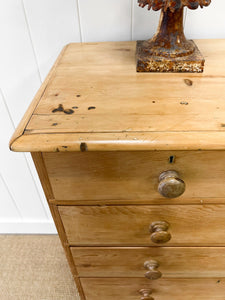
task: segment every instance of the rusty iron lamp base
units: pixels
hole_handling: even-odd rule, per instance
[[[148,9],[159,10],[161,9],[161,14],[158,29],[155,35],[151,39],[144,41],[137,41],[137,48],[136,52],[137,62],[137,72],[184,72],[199,73],[203,72],[205,60],[198,48],[192,40],[187,40],[184,34],[183,25],[183,19],[184,5],[191,9],[196,9],[199,7],[208,6],[212,0],[138,0],[140,6],[143,7],[148,6]]]
[[[191,54],[186,56],[176,57],[169,57],[157,56],[153,54],[151,55],[147,52],[144,45],[146,41],[137,41],[136,57],[137,61],[137,72],[186,72],[199,73],[203,72],[205,60],[203,56],[194,42],[190,41],[192,44],[193,42],[194,52]]]

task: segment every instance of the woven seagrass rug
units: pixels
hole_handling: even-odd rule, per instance
[[[3,300],[79,300],[74,282],[67,263],[65,255],[57,235],[0,235],[0,299]]]

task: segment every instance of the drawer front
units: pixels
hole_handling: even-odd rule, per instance
[[[132,248],[94,247],[71,247],[72,254],[79,276],[84,277],[141,277],[157,275],[156,272],[161,272],[163,278],[182,278],[225,277],[225,247],[185,247],[158,247],[160,248],[150,247],[141,248],[136,247]],[[158,263],[158,267],[153,267],[154,263]]]
[[[150,282],[144,279],[134,278],[96,278],[81,278],[81,282],[84,289],[86,300],[97,300],[101,299],[113,300],[117,299],[128,300],[132,300],[151,299],[142,297],[139,291],[145,289],[150,292],[152,288],[152,296],[156,300],[203,300],[207,299],[214,300],[225,300],[225,279],[195,279],[162,279]]]
[[[152,203],[162,203],[165,198],[158,193],[158,184],[159,176],[163,171],[170,170],[176,170],[181,178],[186,182],[186,190],[183,195],[177,198],[180,203],[186,202],[196,201],[200,202],[199,197],[204,198],[213,198],[215,202],[217,197],[225,197],[224,187],[225,177],[225,151],[152,151],[144,152],[140,151],[138,152],[87,152],[81,153],[77,152],[63,153],[44,153],[44,159],[53,191],[55,199],[62,200],[142,200],[152,201]]]
[[[134,205],[126,206],[59,206],[58,208],[65,230],[70,245],[87,245],[142,246],[153,246],[162,245],[157,243],[157,239],[167,241],[170,234],[172,238],[165,244],[173,246],[225,246],[225,205],[163,205],[159,206],[155,205],[135,206]],[[158,232],[154,230],[150,233],[149,228],[158,222],[162,222],[168,224],[169,228],[167,229],[163,227]],[[156,229],[154,225],[152,229]]]

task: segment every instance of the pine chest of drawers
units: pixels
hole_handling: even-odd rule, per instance
[[[174,300],[225,299],[225,74],[225,40],[202,40],[196,42],[206,58],[205,72],[201,74],[153,74],[135,73],[135,42],[72,44],[65,47],[39,91],[12,138],[10,146],[13,151],[24,151],[31,152],[63,246],[82,300]]]

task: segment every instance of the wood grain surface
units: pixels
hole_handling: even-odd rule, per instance
[[[82,299],[91,300],[108,299],[141,299],[140,289],[151,289],[153,299],[158,300],[224,299],[224,290],[225,204],[224,190],[225,174],[224,168],[225,158],[224,144],[225,134],[225,120],[223,114],[225,107],[225,90],[224,61],[225,41],[220,40],[197,42],[207,60],[204,74],[139,74],[135,72],[135,42],[72,44],[65,47],[54,67],[39,91],[10,142],[11,149],[15,151],[31,151],[59,234]],[[158,193],[159,174],[173,169],[185,183],[186,189],[183,195],[174,199],[167,199]],[[156,260],[164,278],[151,282],[143,276],[147,271],[143,264],[149,260]]]
[[[69,248],[68,243],[64,228],[56,205],[52,204],[49,203],[49,198],[53,198],[53,194],[48,175],[43,158],[43,156],[41,152],[35,153],[31,153],[38,174],[49,205],[50,210],[60,239],[63,248],[72,273],[79,293],[82,300],[84,299],[83,289],[82,289],[80,281],[77,275],[78,275],[72,256],[70,246]]]
[[[128,278],[124,279],[118,278],[83,278],[81,281],[85,291],[86,300],[96,300],[103,299],[112,300],[116,299],[131,300],[141,300],[140,289],[144,288],[153,290],[152,297],[156,300],[166,300],[170,299],[177,300],[195,300],[199,299],[203,300],[207,299],[220,300],[224,300],[225,290],[225,280],[219,278],[205,279],[160,279],[150,283],[148,279],[132,278]]]
[[[85,142],[89,151],[98,150],[126,150],[173,149],[177,147],[181,149],[210,149],[212,144],[214,149],[225,149],[221,138],[225,136],[225,123],[223,118],[225,83],[224,71],[225,63],[224,57],[225,41],[219,40],[196,41],[207,60],[204,74],[137,74],[135,70],[135,42],[117,42],[77,44],[69,44],[56,65],[55,72],[50,75],[45,83],[43,92],[38,94],[11,142],[11,148],[15,151],[58,151],[80,151],[80,143]],[[215,70],[215,61],[220,61]]]
[[[48,174],[52,187],[54,193],[55,199],[60,200],[100,200],[137,200],[149,200],[150,203],[161,204],[167,199],[159,194],[158,189],[159,176],[163,171],[170,170],[176,170],[184,181],[186,185],[186,190],[183,195],[175,199],[167,200],[167,203],[187,203],[205,201],[201,198],[212,198],[215,204],[216,198],[225,196],[224,190],[225,174],[224,166],[225,162],[225,151],[138,151],[136,152],[100,152],[48,153],[44,153],[43,155]]]
[[[163,278],[190,278],[225,277],[225,247],[138,247],[71,247],[72,254],[75,262],[79,277],[139,277],[144,278],[144,274],[148,271],[144,267],[144,262],[152,260],[156,260],[159,264],[158,270],[162,273]]]
[[[158,244],[153,243],[150,238],[149,228],[152,223],[158,221],[165,221],[171,225],[168,230],[173,238],[164,245],[169,246],[225,246],[225,240],[224,229],[225,221],[224,217],[225,213],[225,205],[174,205],[134,206],[136,205],[124,206],[120,206],[60,206],[58,207],[69,243],[70,245],[103,246],[158,246]]]

